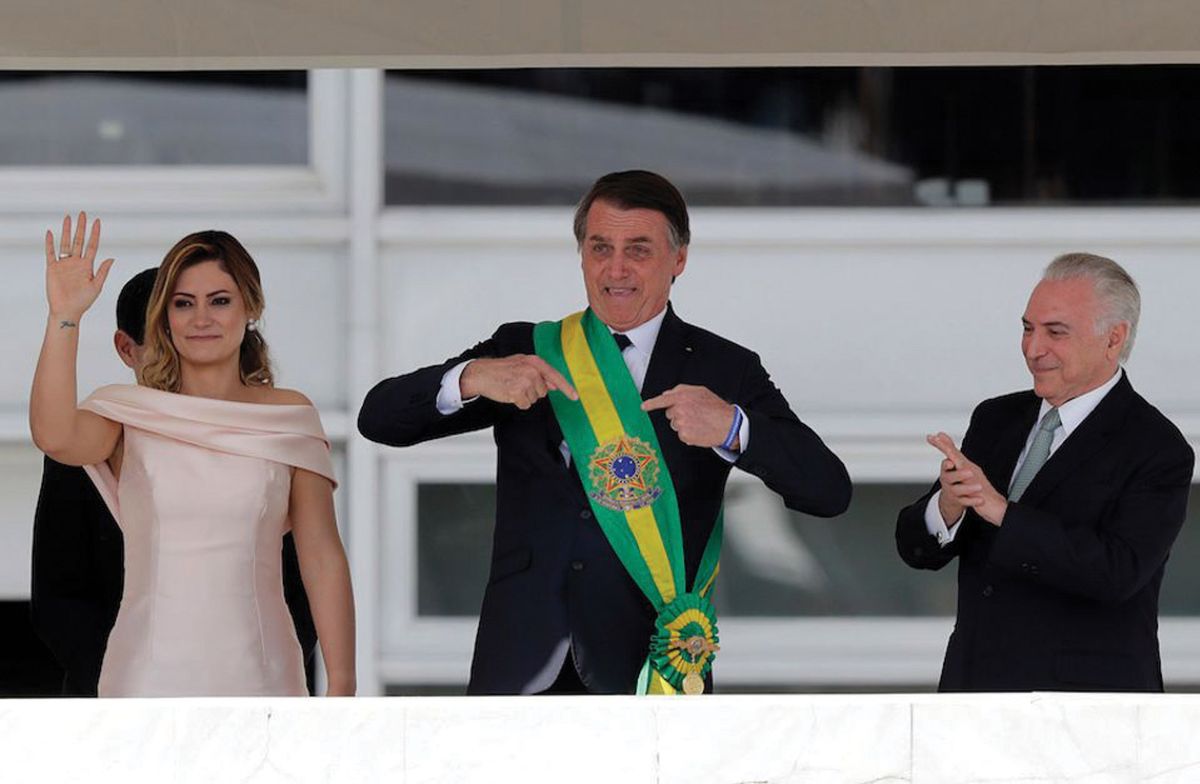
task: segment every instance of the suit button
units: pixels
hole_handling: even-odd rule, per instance
[[[1020,567],[1021,570],[1026,572],[1030,571],[1030,565],[1027,563],[1022,563],[1021,562]]]
[[[584,563],[579,560],[573,560],[570,565],[573,571],[579,572],[584,570]]]
[[[586,520],[592,518],[592,514],[590,510],[586,509],[580,512],[580,518]]]
[[[993,595],[994,591],[993,586],[989,584],[984,587],[981,594],[985,597],[989,597]]]

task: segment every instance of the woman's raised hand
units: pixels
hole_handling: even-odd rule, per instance
[[[98,297],[114,261],[111,257],[103,261],[97,270],[94,264],[99,242],[101,224],[98,218],[93,223],[91,233],[87,238],[87,215],[81,211],[72,236],[72,220],[68,214],[63,221],[60,246],[57,252],[52,231],[48,230],[45,237],[47,298],[51,317],[75,324]]]

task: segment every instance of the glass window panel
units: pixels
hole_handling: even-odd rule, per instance
[[[181,165],[303,165],[308,163],[307,72],[83,73],[50,73],[0,72],[0,166]]]
[[[1103,66],[1099,67],[529,69],[392,72],[386,81],[386,200],[392,204],[572,204],[599,174],[619,169],[651,168],[675,180],[693,205],[843,205],[982,206],[996,204],[1167,204],[1200,200],[1200,102],[1200,66]]]
[[[453,484],[421,483],[417,493],[418,615],[476,616],[480,608],[489,569],[492,533],[496,506],[494,484],[457,483]]]
[[[1160,593],[1159,607],[1161,616],[1200,616],[1200,527],[1200,485],[1193,485],[1189,498],[1187,519],[1171,551]]]
[[[730,485],[726,495],[726,535],[715,599],[718,612],[728,616],[788,617],[793,616],[951,616],[955,609],[955,569],[949,568],[936,572],[912,570],[899,559],[894,542],[894,527],[898,511],[924,493],[929,485],[891,484],[856,485],[850,508],[844,515],[828,520],[787,510],[779,497],[760,484]]]
[[[956,567],[954,563],[937,572],[912,570],[899,559],[894,546],[894,527],[897,511],[923,494],[929,485],[899,484],[857,484],[851,506],[846,515],[826,520],[792,512],[766,487],[754,484],[730,484],[726,497],[726,538],[715,600],[719,613],[726,617],[951,616],[955,613]],[[486,582],[495,509],[494,484],[420,484],[418,494],[418,605],[420,615],[476,616]],[[1163,615],[1200,615],[1200,570],[1189,567],[1200,560],[1200,504],[1200,491],[1193,487],[1189,519],[1175,545],[1162,590],[1160,606]]]

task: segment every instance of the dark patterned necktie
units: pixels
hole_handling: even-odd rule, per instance
[[[621,352],[632,345],[632,342],[627,335],[620,333],[613,333],[612,336],[618,348]]]

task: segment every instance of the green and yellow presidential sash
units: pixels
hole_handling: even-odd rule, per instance
[[[533,330],[535,352],[568,379],[580,396],[577,402],[554,390],[549,397],[595,517],[627,572],[658,612],[648,657],[636,688],[639,694],[700,693],[718,648],[716,614],[708,598],[718,571],[724,516],[719,512],[691,590],[687,590],[679,508],[673,483],[648,414],[641,409],[642,399],[608,329],[590,309],[556,322],[538,323]]]

